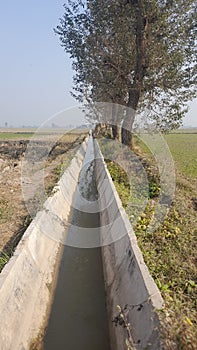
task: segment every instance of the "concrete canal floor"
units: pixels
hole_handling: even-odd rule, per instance
[[[59,268],[56,287],[47,329],[44,341],[44,350],[66,350],[73,350],[110,350],[108,330],[108,323],[106,305],[103,273],[101,253],[100,247],[96,248],[82,248],[65,245],[62,251],[62,256]],[[89,232],[92,228],[92,234],[95,234],[94,228],[99,228],[99,212],[89,213],[87,208],[75,209],[75,203],[80,203],[77,196],[82,195],[87,200],[89,205],[96,200],[97,192],[93,176],[94,166],[92,160],[94,156],[91,149],[89,153],[87,152],[86,157],[79,181],[78,191],[75,195],[73,207],[70,217],[70,221],[72,228],[67,232],[68,241],[72,242],[72,236],[69,241],[69,235],[80,234],[80,228],[88,228]],[[95,233],[99,235],[99,229]]]

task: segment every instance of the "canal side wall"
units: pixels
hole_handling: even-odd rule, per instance
[[[106,292],[108,313],[109,329],[111,345],[111,350],[123,350],[127,349],[126,342],[128,335],[127,329],[123,325],[115,324],[118,320],[119,312],[117,305],[124,309],[124,314],[125,320],[131,332],[134,344],[136,349],[146,349],[157,350],[162,349],[160,334],[160,326],[158,318],[157,311],[162,308],[163,302],[161,295],[148,270],[145,264],[134,233],[131,225],[123,207],[105,163],[96,140],[95,142],[95,173],[100,205],[100,216],[102,251],[103,266]]]
[[[39,332],[44,322],[51,295],[50,290],[59,249],[61,245],[65,241],[66,227],[64,223],[68,217],[70,210],[86,150],[88,138],[83,143],[63,175],[55,189],[54,195],[48,198],[44,205],[43,210],[38,213],[26,231],[13,256],[0,274],[0,350],[24,350],[29,349],[32,341]]]

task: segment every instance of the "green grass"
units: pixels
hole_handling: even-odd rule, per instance
[[[0,272],[1,272],[3,268],[8,262],[10,260],[11,254],[5,253],[7,252],[0,251]]]
[[[20,140],[29,139],[35,134],[32,132],[23,132],[25,133],[19,132],[0,132],[0,140]]]
[[[183,133],[179,132],[167,134],[164,137],[168,145],[173,158],[175,163],[176,170],[180,172],[185,176],[192,179],[197,177],[197,133],[193,133],[188,131]],[[134,138],[135,144],[145,154],[150,158],[148,159],[154,159],[148,147],[135,136]]]
[[[197,134],[192,134],[182,133],[184,134],[174,133],[176,134],[171,134],[165,135],[165,138],[167,142],[175,162],[175,164],[178,170],[184,175],[185,175],[190,178],[194,178],[197,177]]]

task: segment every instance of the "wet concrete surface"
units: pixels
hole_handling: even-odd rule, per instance
[[[102,267],[100,248],[83,249],[71,247],[65,247],[62,257],[55,294],[47,330],[44,342],[44,349],[49,350],[61,350],[65,349],[72,350],[109,350],[108,328],[107,319],[107,314],[105,302],[105,296]]]

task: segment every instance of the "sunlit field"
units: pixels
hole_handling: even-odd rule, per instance
[[[197,133],[173,133],[165,136],[165,138],[168,144],[176,165],[177,169],[184,175],[188,177],[195,178],[197,175]]]

